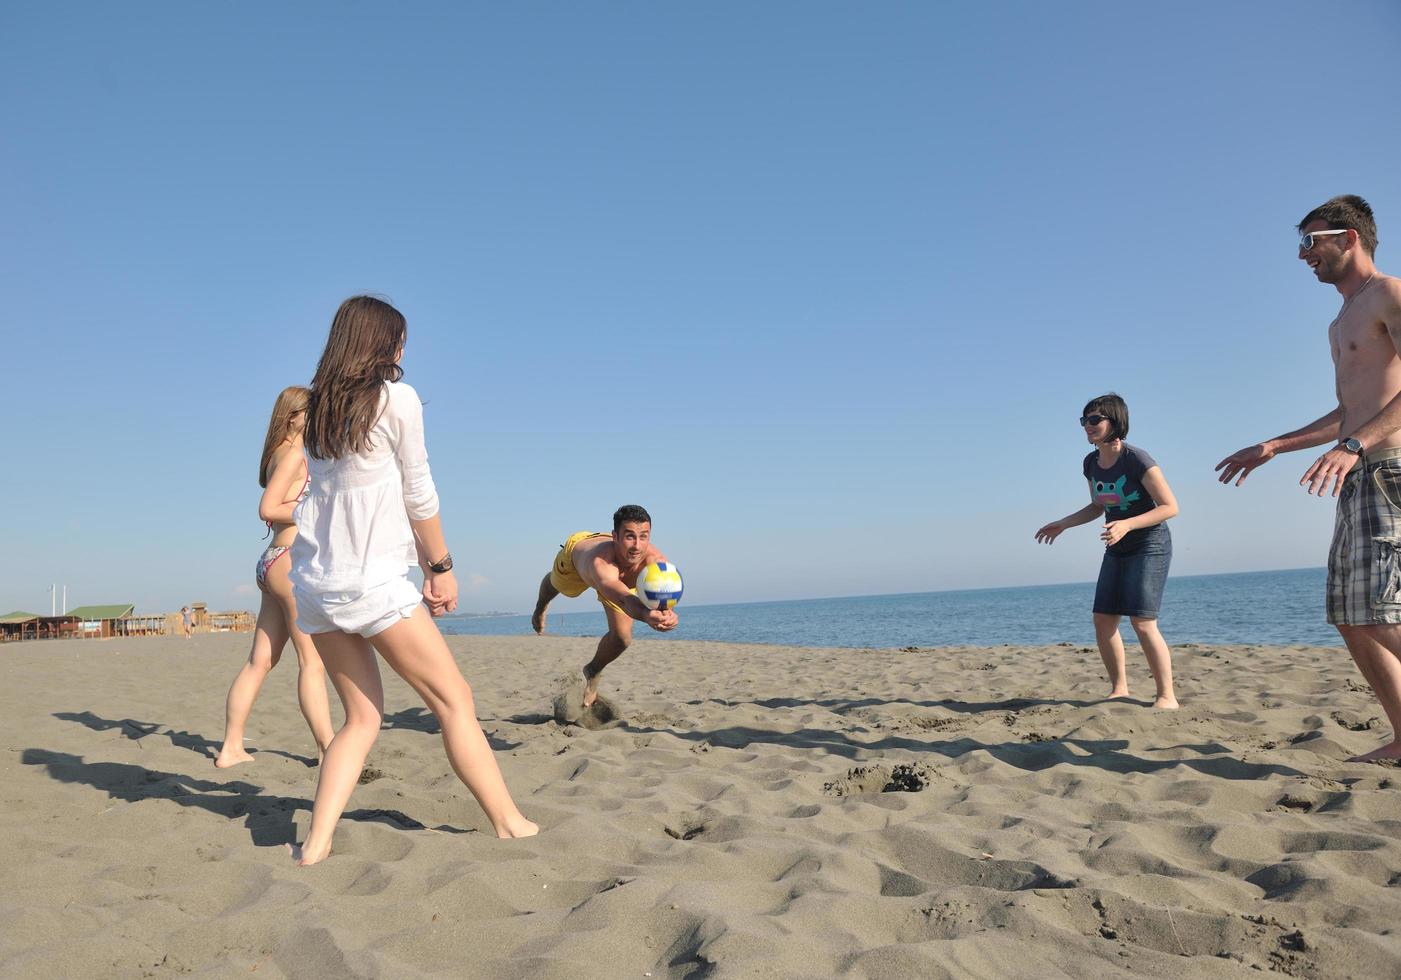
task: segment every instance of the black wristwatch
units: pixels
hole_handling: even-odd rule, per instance
[[[429,565],[429,570],[436,574],[443,574],[453,569],[453,560],[450,552],[438,561]]]
[[[1356,438],[1350,437],[1341,441],[1338,447],[1352,454],[1360,456],[1363,452],[1363,446]]]

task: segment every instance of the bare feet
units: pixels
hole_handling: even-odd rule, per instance
[[[539,834],[539,826],[517,813],[512,817],[508,818],[499,826],[495,826],[494,829],[499,839],[515,839],[531,837]]]
[[[1158,696],[1153,703],[1154,710],[1176,710],[1180,707],[1179,703],[1174,696]]]
[[[598,679],[602,669],[594,669],[591,663],[585,665],[582,669],[585,685],[582,701],[583,707],[588,707],[594,704],[598,696]]]
[[[546,608],[542,606],[537,606],[531,617],[531,625],[535,633],[539,634],[543,634],[546,623]]]
[[[1107,697],[1108,699],[1127,698],[1130,696],[1127,686],[1122,686],[1124,687],[1112,688]]]
[[[328,844],[324,849],[324,853],[314,852],[308,850],[305,844],[293,843],[286,845],[291,856],[297,866],[306,867],[316,864],[328,857],[333,852]]]
[[[1401,760],[1401,741],[1393,741],[1393,742],[1358,756],[1351,757],[1346,761],[1368,763]]]
[[[215,768],[224,769],[243,763],[254,761],[254,756],[244,750],[240,745],[224,744],[214,761]]]

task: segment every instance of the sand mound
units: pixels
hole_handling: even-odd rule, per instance
[[[593,730],[603,729],[622,720],[621,710],[610,700],[600,693],[594,703],[586,707],[582,705],[584,682],[579,675],[570,675],[556,683],[562,689],[552,702],[553,718],[557,724],[577,726]]]

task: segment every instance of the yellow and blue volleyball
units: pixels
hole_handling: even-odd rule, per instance
[[[638,575],[636,593],[641,601],[651,609],[670,610],[680,601],[683,591],[683,582],[680,573],[671,562],[657,562],[646,565]]]

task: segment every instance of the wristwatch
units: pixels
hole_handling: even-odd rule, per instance
[[[436,574],[442,574],[450,571],[453,567],[453,561],[450,552],[438,561],[429,565],[429,570]]]
[[[1363,447],[1360,441],[1352,437],[1350,437],[1342,440],[1338,447],[1350,453],[1360,456],[1363,451]]]

